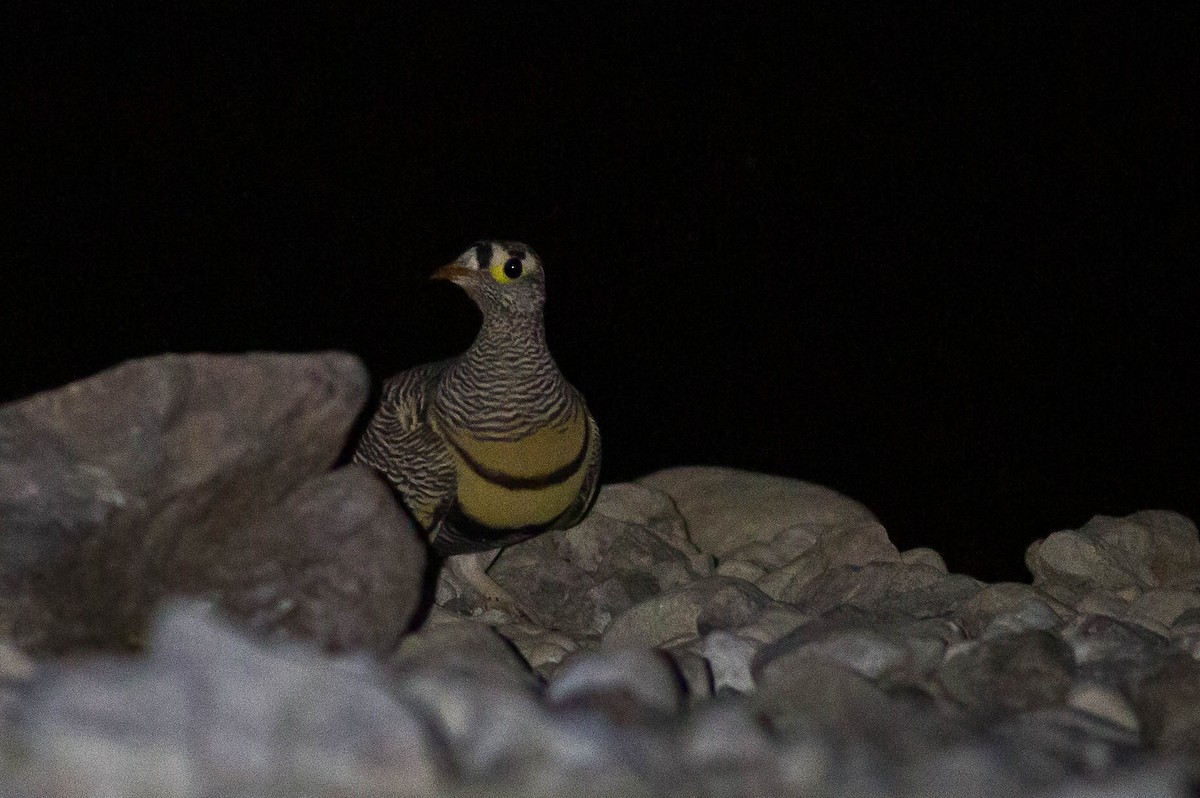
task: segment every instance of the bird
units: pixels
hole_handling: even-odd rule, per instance
[[[547,288],[542,260],[527,244],[490,239],[471,244],[458,258],[433,272],[432,280],[447,280],[462,288],[478,307],[483,319],[472,345],[459,356],[405,370],[384,381],[378,407],[358,443],[352,459],[381,473],[426,533],[433,551],[446,557],[449,569],[483,596],[487,604],[521,618],[534,616],[485,573],[500,549],[548,531],[574,527],[589,513],[598,492],[601,460],[601,432],[581,393],[564,378],[547,347],[543,311]]]

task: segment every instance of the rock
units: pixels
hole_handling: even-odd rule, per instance
[[[1176,587],[1193,588],[1200,584],[1200,537],[1194,524],[1183,516],[1167,511],[1146,510],[1120,518],[1097,515],[1080,529],[1057,532],[1029,546],[1025,560],[1034,577],[1034,585],[1056,595],[1098,589],[1114,594],[1132,590],[1125,598],[1132,599],[1143,591],[1158,587]]]
[[[35,662],[6,639],[0,639],[0,682],[17,681],[25,681],[34,675],[36,668]]]
[[[28,740],[20,764],[22,784],[36,786],[31,794],[92,795],[298,794],[392,794],[400,784],[407,795],[436,794],[444,767],[443,755],[419,714],[393,698],[381,685],[374,667],[363,659],[332,662],[303,647],[289,645],[260,646],[214,621],[201,605],[170,608],[152,631],[148,659],[106,659],[46,665],[30,686],[17,722]]]
[[[900,561],[907,565],[919,565],[931,567],[946,573],[948,569],[943,558],[936,550],[926,547],[917,547],[900,553]]]
[[[914,668],[909,653],[903,643],[865,627],[848,627],[833,629],[809,630],[825,625],[814,621],[762,651],[763,660],[768,660],[787,652],[802,652],[831,661],[858,673],[872,682],[896,680],[901,672],[906,674]]]
[[[1119,621],[1107,616],[1090,616],[1078,620],[1062,630],[1061,637],[1071,648],[1077,665],[1077,678],[1110,686],[1127,695],[1132,695],[1143,679],[1158,667],[1161,660],[1168,650],[1168,640],[1140,626]]]
[[[526,691],[483,681],[456,670],[440,672],[422,669],[401,680],[396,688],[402,697],[420,708],[440,740],[445,741],[459,783],[476,788],[476,794],[555,794],[559,793],[588,796],[651,795],[640,772],[641,762],[615,743],[621,737],[650,749],[649,734],[638,727],[623,729],[620,736],[602,714],[585,710],[575,713],[552,713]]]
[[[1177,761],[1156,762],[1148,766],[1135,767],[1126,771],[1096,779],[1074,779],[1052,793],[1053,798],[1186,798],[1193,793],[1185,770]]]
[[[604,486],[590,515],[575,528],[545,534],[504,550],[487,573],[548,626],[575,637],[599,636],[616,616],[648,598],[689,583],[712,572],[711,560],[698,552],[687,540],[681,518],[665,495],[634,484]]]
[[[1164,658],[1155,671],[1140,684],[1134,702],[1143,731],[1143,738],[1148,744],[1167,751],[1196,753],[1200,748],[1200,663],[1190,657],[1177,654]]]
[[[1120,593],[1114,593],[1106,589],[1087,590],[1081,594],[1075,592],[1074,608],[1080,616],[1096,615],[1103,615],[1119,619],[1125,615],[1131,599],[1137,595],[1137,590],[1133,588],[1126,588]],[[1063,586],[1051,584],[1047,585],[1047,589],[1057,589],[1060,596],[1067,599]]]
[[[1145,592],[1127,606],[1122,618],[1129,622],[1138,624],[1164,636],[1169,634],[1171,628],[1177,619],[1188,611],[1200,611],[1200,591],[1193,589],[1154,588]]]
[[[714,692],[730,691],[749,694],[755,687],[752,672],[752,662],[761,645],[758,641],[751,640],[724,630],[716,630],[705,635],[698,641],[692,644],[692,650],[702,656],[709,665]]]
[[[731,628],[746,623],[757,613],[772,604],[771,599],[749,583],[728,577],[713,576],[644,600],[614,620],[605,632],[601,642],[604,649],[613,650],[627,648],[671,647],[697,639],[709,630]]]
[[[680,746],[685,771],[701,775],[700,781],[708,788],[701,794],[715,796],[760,796],[792,794],[786,788],[778,763],[779,758],[773,741],[763,728],[755,721],[747,707],[740,702],[709,702],[695,711],[681,733]]]
[[[869,767],[887,770],[911,756],[927,756],[951,740],[962,739],[963,731],[952,717],[939,712],[930,698],[908,691],[891,694],[857,672],[834,660],[809,650],[800,650],[757,658],[753,676],[758,688],[751,698],[758,718],[783,739],[816,735],[827,736],[842,748],[839,777],[831,775],[828,788],[832,794],[854,793],[852,789],[840,789],[844,779],[866,764],[854,762],[854,752],[884,758],[885,762]],[[886,780],[886,773],[877,773]]]
[[[707,659],[693,650],[693,643],[685,646],[666,650],[679,676],[689,707],[705,704],[712,698],[715,692],[714,679],[712,669]]]
[[[1182,613],[1173,622],[1169,631],[1171,643],[1177,648],[1188,653],[1200,661],[1200,609],[1192,609]]]
[[[996,713],[1008,714],[1063,704],[1071,687],[1074,665],[1070,648],[1057,637],[1047,632],[1034,630],[997,636],[963,645],[951,651],[937,673],[938,681],[949,696],[972,712],[986,716]]]
[[[847,500],[804,483],[721,469],[676,469],[637,483],[604,487],[593,515],[578,528],[546,535],[502,552],[491,574],[532,610],[525,619],[483,609],[469,590],[439,585],[446,606],[430,606],[415,630],[410,619],[422,581],[423,543],[378,479],[354,465],[331,472],[314,459],[259,504],[224,482],[226,465],[242,481],[282,467],[243,453],[206,472],[202,446],[167,446],[193,459],[157,469],[206,475],[148,509],[128,499],[161,491],[153,473],[135,487],[85,468],[47,432],[43,454],[30,454],[31,428],[19,424],[23,456],[38,467],[10,469],[13,435],[0,440],[0,485],[29,509],[28,475],[78,471],[62,506],[38,505],[5,543],[14,551],[0,608],[0,794],[300,795],[619,796],[832,795],[971,798],[1184,795],[1200,769],[1200,606],[1192,569],[1161,560],[1173,544],[1188,549],[1189,522],[1163,512],[1100,520],[1031,549],[1042,574],[1038,586],[983,583],[949,572],[931,549],[897,552],[882,526]],[[30,573],[78,573],[95,553],[127,560],[96,612],[111,624],[70,615],[31,588]],[[206,608],[169,606],[143,652],[118,659],[79,649],[81,639],[111,644],[115,635],[143,636],[136,620],[157,599],[175,591],[208,596]],[[5,612],[24,606],[14,630],[41,630],[41,658],[29,659],[6,635]],[[44,556],[29,541],[51,541],[75,559]],[[221,524],[186,511],[192,493]],[[290,446],[246,422],[287,460]],[[28,536],[44,512],[49,537]],[[258,634],[248,637],[225,626],[229,617]],[[225,420],[218,402],[205,412]]]
[[[565,658],[578,651],[595,649],[594,641],[586,640],[586,647],[580,642],[563,633],[525,622],[506,622],[496,628],[504,639],[510,643],[534,672],[543,679],[550,678]],[[474,622],[483,622],[484,616],[479,616]]]
[[[1054,630],[1062,627],[1063,621],[1059,616],[1034,588],[1024,584],[1005,582],[985,586],[961,606],[959,613],[964,630],[968,637],[989,636],[1032,629]]]
[[[876,520],[864,506],[825,487],[788,478],[717,467],[678,467],[656,472],[638,480],[639,484],[669,494],[686,522],[690,539],[703,552],[724,559],[729,552],[753,542],[770,542],[782,530],[798,526],[845,527]]]
[[[1140,725],[1132,705],[1120,691],[1108,685],[1086,681],[1073,684],[1067,699],[1067,706],[1103,719],[1136,735],[1140,730]]]
[[[952,795],[956,798],[993,798],[998,795],[1026,795],[1023,774],[1015,770],[996,749],[973,741],[962,741],[936,755],[930,756],[918,766],[910,768],[911,777],[906,780],[906,790],[903,794],[911,797]]]
[[[872,562],[861,566],[847,565],[829,569],[798,592],[784,592],[784,600],[806,606],[818,612],[824,612],[839,606],[850,605],[866,609],[876,608],[900,612],[917,617],[932,617],[948,615],[956,607],[982,590],[982,583],[967,576],[945,573],[933,567],[921,565],[905,565],[899,562]]]
[[[769,643],[779,639],[797,627],[817,617],[816,612],[804,611],[785,605],[779,604],[766,607],[741,626],[737,627],[736,631],[739,636],[757,643]]]
[[[387,660],[388,668],[399,677],[422,670],[441,672],[454,671],[464,673],[482,683],[503,684],[517,689],[534,690],[536,681],[529,667],[509,642],[494,629],[484,624],[434,606],[420,631],[406,635]]]
[[[176,553],[168,580],[178,591],[205,592],[258,632],[317,641],[335,652],[369,649],[383,657],[392,650],[409,624],[421,598],[426,547],[414,525],[400,509],[390,491],[368,471],[355,465],[309,480],[245,530],[203,550]]]
[[[1137,734],[1102,717],[1063,706],[1045,708],[1002,718],[991,730],[994,736],[1006,742],[1015,765],[1025,776],[1026,782],[1042,787],[1068,782],[1074,776],[1083,776],[1096,783],[1105,782],[1107,776],[1119,769],[1130,770],[1141,763]]]
[[[360,362],[349,354],[329,353],[309,355],[168,355],[127,362],[95,376],[0,407],[0,512],[5,520],[0,537],[0,592],[14,604],[14,635],[23,648],[58,651],[82,645],[123,645],[138,640],[153,602],[173,589],[167,575],[181,568],[180,553],[201,551],[236,534],[308,479],[326,470],[343,448],[348,431],[365,399],[368,378]]]
[[[761,671],[771,660],[781,657],[798,657],[824,660],[844,667],[889,690],[898,686],[920,687],[941,662],[949,645],[962,641],[961,632],[954,626],[941,621],[917,621],[905,617],[870,613],[851,606],[843,606],[797,628],[779,640],[761,648],[755,658],[753,671]]]
[[[581,655],[566,661],[547,685],[545,696],[550,705],[559,708],[585,708],[603,713],[619,726],[628,725],[636,721],[647,722],[674,716],[681,710],[683,697],[680,675],[667,655],[643,648]]]
[[[877,522],[860,522],[847,525],[807,525],[791,527],[781,531],[766,543],[756,543],[733,550],[722,560],[721,570],[731,573],[742,563],[750,563],[764,572],[755,581],[773,598],[789,602],[806,593],[817,578],[835,568],[842,566],[853,569],[877,562],[900,563],[900,555],[888,538],[885,529]]]
[[[780,736],[776,764],[776,768],[785,787],[778,791],[764,791],[763,795],[833,796],[838,794],[868,796],[872,794],[870,789],[863,789],[855,792],[845,789],[846,776],[846,749],[830,736],[813,733],[793,733]]]
[[[879,719],[889,715],[889,700],[885,694],[859,673],[811,652],[800,651],[758,660],[753,675],[758,688],[753,698],[757,711],[777,733],[804,729],[806,723],[815,722],[826,728],[842,729],[865,719]]]

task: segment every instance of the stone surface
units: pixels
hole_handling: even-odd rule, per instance
[[[1071,647],[1076,664],[1076,677],[1115,687],[1127,695],[1132,695],[1140,684],[1169,653],[1168,640],[1143,627],[1119,621],[1107,616],[1085,616],[1061,630],[1061,638]]]
[[[277,794],[298,789],[385,796],[401,786],[408,795],[432,794],[447,762],[420,714],[388,694],[371,663],[364,659],[330,661],[311,649],[285,645],[263,646],[235,633],[199,605],[189,605],[167,611],[150,636],[149,657],[139,660],[113,658],[45,666],[28,687],[14,721],[27,744],[15,767],[17,782],[33,786],[33,795],[94,795]]]
[[[1146,627],[1159,634],[1166,635],[1177,619],[1186,612],[1200,610],[1200,589],[1153,588],[1140,595],[1125,608],[1123,619]]]
[[[750,544],[733,550],[722,559],[720,572],[732,574],[748,565],[762,572],[753,579],[771,596],[782,600],[793,601],[810,591],[814,582],[834,568],[856,569],[877,562],[900,563],[900,554],[888,539],[886,530],[877,522],[867,521],[841,525],[798,525],[781,530],[770,541]]]
[[[391,492],[371,473],[353,464],[305,483],[254,524],[202,551],[177,553],[167,580],[177,591],[204,592],[260,633],[318,641],[334,652],[368,649],[383,655],[395,647],[417,609],[420,598],[427,550],[415,527],[398,506]]]
[[[604,486],[589,517],[572,529],[545,534],[502,551],[489,570],[489,575],[525,606],[537,608],[538,619],[551,628],[574,635],[599,636],[616,617],[643,600],[687,584],[712,572],[712,562],[688,542],[681,517],[665,494],[633,484]]]
[[[752,671],[752,664],[755,656],[761,646],[760,642],[723,630],[717,630],[705,635],[702,639],[693,644],[692,649],[705,659],[709,665],[714,691],[733,691],[743,693],[750,693],[755,687]]]
[[[398,675],[427,670],[439,671],[452,670],[464,673],[482,683],[504,684],[515,688],[533,691],[536,681],[524,659],[502,635],[486,624],[434,607],[419,630],[404,637],[385,661],[389,669]]]
[[[854,672],[885,690],[900,686],[921,687],[941,663],[949,646],[962,642],[961,631],[952,624],[919,620],[907,616],[870,612],[848,605],[837,608],[822,616],[800,626],[782,638],[761,648],[756,655],[752,670],[763,671],[772,660],[783,657],[822,660]]]
[[[583,654],[564,663],[547,686],[545,696],[551,706],[561,708],[587,707],[602,713],[619,725],[627,725],[633,721],[673,716],[681,710],[683,695],[680,675],[670,658],[663,653],[644,648]]]
[[[190,555],[219,547],[311,478],[324,472],[342,450],[348,431],[365,399],[368,377],[358,360],[348,354],[328,353],[309,355],[169,355],[128,362],[84,380],[0,407],[0,590],[15,637],[27,648],[61,650],[77,646],[137,644],[147,614],[160,596],[173,591],[172,578],[193,570]]]
[[[697,639],[709,629],[735,627],[745,623],[760,611],[772,604],[771,599],[748,582],[728,577],[713,576],[650,598],[631,608],[612,622],[605,631],[602,644],[607,649],[646,647],[669,647]]]
[[[936,550],[926,547],[918,547],[900,553],[901,562],[907,565],[919,565],[928,566],[944,572],[949,572],[943,557]]]
[[[962,605],[959,612],[963,627],[968,636],[975,637],[1034,629],[1050,630],[1063,626],[1063,620],[1033,587],[1023,584],[1006,582],[986,586]]]
[[[1164,659],[1138,688],[1135,704],[1146,742],[1167,750],[1195,754],[1200,748],[1200,663],[1190,657],[1176,655]]]
[[[1130,702],[1120,691],[1108,685],[1085,681],[1081,681],[1072,686],[1067,698],[1067,705],[1073,708],[1100,718],[1114,725],[1127,730],[1136,735],[1140,730],[1140,723]]]
[[[686,521],[690,539],[702,551],[722,559],[730,552],[754,542],[769,542],[786,528],[806,525],[836,527],[851,526],[876,520],[864,506],[825,487],[793,479],[726,468],[697,466],[665,469],[642,478],[638,483],[669,495]]]
[[[1073,679],[1074,661],[1070,647],[1057,637],[1045,631],[1035,630],[1001,635],[964,645],[949,655],[938,671],[939,682],[948,695],[971,710],[985,714],[1019,712],[1062,704],[1066,699]]]
[[[886,736],[882,726],[900,720],[901,710],[886,693],[861,674],[831,659],[811,651],[801,650],[764,659],[753,671],[757,689],[753,698],[759,716],[775,731],[783,734],[808,733],[810,723],[837,738],[871,738]]]
[[[1034,586],[1070,601],[1076,594],[1097,588],[1130,600],[1146,590],[1161,587],[1195,588],[1200,586],[1200,536],[1194,523],[1170,511],[1147,510],[1120,518],[1098,515],[1078,530],[1059,531],[1031,545],[1026,554],[1026,562],[1034,576]]]
[[[0,795],[527,796],[811,796],[1004,798],[1008,796],[1182,796],[1194,791],[1200,771],[1200,614],[1191,522],[1162,511],[1096,520],[1030,548],[1036,583],[988,585],[948,570],[932,549],[897,551],[882,527],[857,503],[805,482],[716,468],[671,469],[636,483],[606,486],[585,523],[504,550],[490,571],[530,612],[516,619],[422,570],[425,547],[388,490],[356,466],[328,471],[361,394],[361,371],[351,359],[313,357],[167,358],[135,365],[103,393],[83,382],[52,399],[79,417],[55,428],[22,403],[0,409],[0,499],[18,522],[0,521],[0,677]],[[165,603],[171,592],[204,596],[204,604]],[[123,656],[99,655],[85,643],[127,648]]]
[[[797,592],[785,592],[783,599],[822,612],[840,606],[849,605],[867,609],[880,608],[901,609],[919,617],[931,617],[949,614],[954,607],[969,599],[982,589],[982,583],[962,575],[945,573],[931,566],[876,561],[862,565],[844,565],[830,568]]]

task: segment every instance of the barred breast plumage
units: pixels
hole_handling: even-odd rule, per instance
[[[459,284],[482,310],[482,326],[472,346],[460,357],[409,369],[386,381],[379,407],[357,448],[355,459],[379,471],[393,485],[438,550],[447,554],[484,551],[519,542],[547,530],[569,528],[584,519],[599,485],[600,433],[582,395],[561,375],[546,346],[543,321],[545,285],[542,261],[525,245],[513,242],[487,241],[476,244],[432,276]]]

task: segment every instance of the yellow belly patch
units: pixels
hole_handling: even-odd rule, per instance
[[[547,427],[516,441],[484,440],[462,433],[441,431],[484,470],[498,472],[515,479],[534,479],[549,475],[567,465],[577,458],[583,445],[586,432],[586,415],[577,411],[566,423]]]
[[[577,412],[565,424],[549,426],[516,441],[481,440],[465,433],[443,430],[442,434],[450,441],[457,472],[457,498],[462,511],[481,524],[495,528],[515,528],[549,523],[571,505],[582,488],[587,460],[583,449],[587,440],[587,418],[585,413]],[[575,469],[563,473],[574,462]],[[534,484],[512,485],[520,481]]]
[[[483,525],[494,528],[514,528],[546,524],[564,512],[576,498],[581,490],[585,470],[582,464],[575,474],[563,482],[539,488],[527,489],[511,489],[488,481],[460,462],[458,474],[458,500],[463,512]]]

